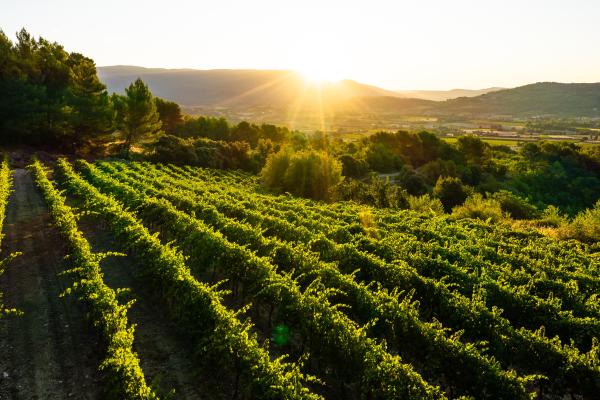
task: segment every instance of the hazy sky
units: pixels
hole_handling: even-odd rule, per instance
[[[297,1],[275,0],[217,0],[211,1],[157,0],[0,0],[0,28],[11,37],[23,26],[32,33],[63,44],[70,51],[77,51],[93,58],[98,65],[126,64],[153,67],[210,69],[217,68],[295,69],[318,78],[338,79],[348,78],[392,89],[431,89],[509,87],[539,81],[584,82],[600,81],[600,0],[472,0],[361,0],[309,0]]]

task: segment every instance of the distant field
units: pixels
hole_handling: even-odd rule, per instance
[[[482,138],[482,142],[483,141],[490,144],[491,145],[499,145],[513,146],[518,146],[520,145],[520,141],[519,140],[509,139],[496,139]],[[446,141],[450,143],[454,143],[458,141],[458,137],[448,137],[446,138],[442,138]]]
[[[523,143],[531,140],[504,139],[503,139],[481,138],[481,140],[491,145],[504,145],[514,147],[520,146]],[[563,140],[561,141],[573,142],[583,146],[591,146],[598,145],[598,143],[592,143],[582,142],[575,140]],[[450,143],[454,143],[458,140],[458,136],[456,137],[443,137],[444,140]],[[543,138],[538,140],[544,140]]]

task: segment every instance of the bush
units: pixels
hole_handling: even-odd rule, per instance
[[[462,181],[458,178],[450,177],[439,177],[433,191],[434,196],[440,199],[446,212],[450,212],[452,208],[463,203],[468,197],[470,190],[467,186],[463,185]]]
[[[168,163],[187,164],[194,165],[198,163],[198,158],[192,141],[169,135],[161,135],[152,145],[153,152],[152,159],[157,162]]]
[[[204,138],[190,139],[186,139],[170,135],[163,135],[149,146],[151,153],[151,157],[154,161],[168,163],[192,165],[212,168],[231,169],[242,169],[247,170],[251,169],[252,165],[249,154],[249,145],[245,142],[232,142],[216,141]]]
[[[444,210],[443,206],[440,200],[429,195],[430,194],[426,194],[422,196],[408,196],[408,201],[410,209],[419,212],[432,212],[436,214],[443,214]]]
[[[581,212],[573,219],[571,223],[565,224],[560,226],[557,232],[559,238],[564,239],[573,239],[592,244],[600,242],[600,200],[598,200],[593,208]]]
[[[340,157],[340,161],[342,164],[342,175],[347,177],[358,178],[364,176],[368,173],[369,167],[368,163],[362,159],[358,159],[349,154],[345,154]]]
[[[540,219],[536,223],[541,226],[558,227],[562,225],[567,223],[567,218],[560,214],[560,211],[558,207],[550,205],[543,211]]]
[[[409,205],[406,193],[401,187],[393,184],[387,179],[381,179],[375,173],[367,183],[352,179],[345,180],[336,187],[336,199],[341,200],[350,200],[362,204],[370,205],[381,208],[386,208],[407,209]]]
[[[466,199],[463,205],[455,207],[452,212],[452,215],[457,218],[468,218],[479,219],[484,221],[488,220],[495,223],[501,221],[506,218],[505,214],[503,212],[499,201],[491,198],[484,198],[481,194],[477,193]]]
[[[276,191],[286,191],[295,195],[316,199],[326,200],[331,197],[333,187],[340,183],[342,179],[342,166],[338,160],[324,152],[312,151],[305,151],[295,152],[284,150],[269,157],[261,173],[264,185]]]
[[[428,192],[428,188],[425,179],[418,173],[413,169],[409,167],[404,166],[399,172],[395,179],[396,183],[404,188],[409,194],[414,195],[422,195]]]
[[[539,212],[537,208],[526,200],[509,191],[501,190],[501,191],[494,193],[491,197],[499,202],[503,211],[508,213],[513,219],[531,219],[539,217]]]

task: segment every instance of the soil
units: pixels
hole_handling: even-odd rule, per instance
[[[4,293],[4,303],[6,307],[19,309],[24,314],[1,319],[0,325],[0,399],[44,399],[100,399],[101,376],[97,369],[101,356],[97,351],[98,339],[85,316],[82,306],[71,296],[60,298],[61,294],[69,284],[67,277],[58,275],[68,266],[64,259],[66,252],[58,231],[54,228],[42,195],[35,186],[29,172],[18,168],[14,172],[13,191],[8,204],[1,250],[2,259],[11,253],[19,251],[23,253],[5,266],[4,274],[0,278],[0,292]]]
[[[218,398],[214,390],[208,387],[202,373],[197,370],[191,361],[192,347],[180,334],[176,326],[168,317],[168,310],[161,300],[154,294],[149,292],[139,280],[140,267],[130,256],[108,256],[101,263],[105,283],[112,288],[127,288],[131,291],[120,300],[136,299],[128,314],[129,321],[136,325],[134,347],[140,359],[140,363],[147,381],[159,395],[168,396],[174,390],[174,399],[187,399]],[[90,243],[94,252],[116,252],[120,250],[109,231],[102,229],[102,223],[94,216],[88,215],[79,219],[78,226]]]

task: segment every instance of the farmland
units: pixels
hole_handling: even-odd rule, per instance
[[[34,392],[46,398],[63,398],[71,393],[82,398],[153,399],[157,398],[292,399],[346,398],[367,399],[416,398],[440,399],[466,397],[499,399],[538,398],[593,398],[600,388],[600,307],[596,296],[600,288],[598,246],[572,241],[559,241],[537,233],[471,219],[453,220],[448,215],[369,207],[351,202],[326,203],[284,195],[269,194],[254,176],[242,172],[129,161],[60,161],[54,164],[35,161],[26,169],[10,170],[5,161],[2,178],[6,198],[11,182],[13,190],[7,202],[4,253],[24,250],[24,254],[6,263],[1,287],[5,308],[25,311],[25,315],[3,315],[7,328],[1,339],[2,347],[33,354],[46,346],[34,337],[19,341],[18,332],[44,328],[46,319],[27,316],[29,299],[41,284],[48,296],[34,300],[54,313],[50,318],[70,318],[52,328],[51,350],[34,358],[20,357],[2,365],[12,379],[2,379],[1,394],[18,393],[18,387],[38,382]],[[14,224],[31,221],[16,216],[16,207],[36,203],[34,218],[45,221],[40,238]],[[82,387],[67,388],[57,382],[74,368],[81,376]],[[19,276],[38,275],[38,280],[11,286]],[[63,361],[60,348],[71,350]],[[42,370],[48,379],[35,379]],[[60,270],[43,273],[51,265]],[[14,374],[19,369],[33,374]]]

